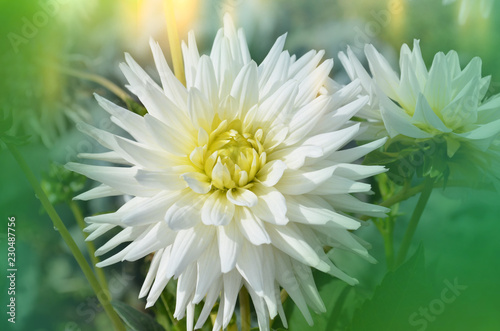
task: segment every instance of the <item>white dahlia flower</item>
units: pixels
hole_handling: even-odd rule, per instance
[[[392,138],[399,135],[422,140],[435,139],[436,142],[442,141],[446,143],[446,153],[448,158],[452,158],[460,150],[467,154],[470,162],[471,149],[486,167],[494,160],[487,159],[494,155],[498,156],[497,148],[500,129],[500,98],[496,97],[485,100],[491,76],[481,77],[481,60],[477,56],[462,70],[460,66],[458,54],[453,50],[446,54],[440,52],[435,55],[431,68],[427,70],[419,46],[419,41],[415,39],[413,51],[405,44],[401,47],[400,62],[400,76],[393,70],[387,60],[371,45],[366,45],[365,53],[369,63],[371,76],[363,67],[352,51],[348,49],[347,54],[339,53],[340,59],[352,80],[360,80],[364,90],[360,97],[370,96],[370,101],[357,115],[367,120],[370,127],[367,131],[374,137],[388,135]]]
[[[169,281],[177,278],[175,318],[187,316],[188,330],[193,328],[194,306],[204,300],[204,306],[195,328],[203,326],[217,299],[219,307],[214,329],[225,328],[231,320],[240,288],[245,285],[253,301],[261,329],[269,330],[269,319],[279,314],[285,322],[279,294],[281,288],[285,289],[309,322],[313,323],[308,308],[321,313],[325,308],[314,284],[311,268],[315,268],[352,284],[358,282],[336,267],[324,252],[323,246],[345,249],[373,262],[361,241],[349,232],[358,228],[361,224],[344,211],[382,217],[387,210],[357,200],[351,193],[370,192],[370,185],[357,181],[385,170],[379,166],[364,166],[351,163],[383,144],[383,140],[345,150],[338,150],[358,135],[360,125],[347,122],[368,99],[356,99],[360,86],[356,82],[327,95],[325,84],[335,85],[328,77],[333,64],[331,59],[319,64],[324,52],[311,51],[298,59],[283,50],[285,36],[280,37],[260,65],[251,60],[242,30],[236,31],[230,18],[226,16],[214,42],[210,56],[199,55],[193,33],[183,47],[187,87],[183,86],[173,75],[157,43],[152,41],[151,46],[162,87],[158,86],[128,54],[121,68],[129,83],[129,88],[149,111],[143,118],[98,96],[97,101],[111,116],[111,120],[131,135],[129,139],[82,124],[81,129],[111,151],[103,153],[79,155],[85,158],[115,163],[123,166],[103,166],[69,163],[66,167],[103,184],[77,197],[84,200],[116,195],[130,195],[134,197],[115,212],[86,218],[91,241],[115,227],[121,230],[96,252],[101,255],[128,241],[129,245],[100,263],[100,268],[121,261],[134,261],[153,253],[153,259],[139,296],[147,298],[147,307],[154,304]]]

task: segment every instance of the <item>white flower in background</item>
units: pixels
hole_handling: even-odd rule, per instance
[[[251,60],[242,30],[236,31],[230,18],[226,16],[214,42],[210,56],[199,55],[193,33],[183,48],[187,88],[175,79],[157,43],[150,42],[162,86],[158,86],[128,54],[121,68],[128,80],[130,90],[137,95],[148,111],[143,118],[98,96],[98,103],[111,114],[112,121],[129,133],[132,138],[121,137],[83,124],[81,129],[111,151],[100,154],[85,154],[80,157],[116,163],[124,166],[101,166],[70,163],[66,167],[104,184],[77,197],[83,200],[125,194],[134,196],[116,212],[87,218],[90,241],[116,227],[122,230],[96,252],[101,256],[126,241],[130,244],[101,263],[100,267],[126,260],[134,261],[154,252],[154,257],[139,296],[147,298],[147,307],[152,306],[170,279],[178,279],[175,315],[179,320],[187,314],[188,329],[193,329],[194,307],[204,299],[205,303],[195,328],[203,326],[217,299],[220,303],[214,329],[225,328],[231,320],[240,288],[245,285],[253,301],[261,329],[269,330],[269,319],[279,314],[286,325],[279,296],[280,288],[285,289],[311,324],[312,320],[308,307],[321,313],[325,308],[314,284],[311,268],[315,268],[355,285],[357,281],[337,268],[322,250],[324,246],[341,248],[373,261],[359,239],[348,231],[358,229],[360,223],[343,212],[383,216],[387,209],[359,201],[350,193],[369,192],[371,185],[356,181],[385,171],[381,166],[364,166],[350,163],[384,144],[384,139],[351,149],[339,150],[358,135],[359,125],[348,121],[369,98],[356,99],[360,89],[357,81],[328,95],[324,84],[335,85],[328,77],[333,64],[332,59],[320,63],[324,52],[311,51],[298,59],[283,50],[285,36],[280,37],[260,65]]]
[[[474,10],[478,10],[483,18],[487,18],[490,14],[493,6],[493,0],[461,0],[459,12],[459,22],[461,25],[465,24],[469,16]],[[455,2],[457,0],[443,0],[443,5],[447,5]]]
[[[363,67],[352,51],[348,49],[346,54],[340,52],[339,56],[351,80],[360,79],[364,91],[361,96],[369,95],[370,99],[369,105],[356,115],[367,119],[371,129],[373,135],[385,135],[385,129],[391,138],[400,135],[416,139],[443,138],[446,142],[448,157],[453,157],[458,150],[464,147],[466,151],[475,150],[480,154],[488,155],[489,147],[494,155],[494,142],[500,131],[500,98],[496,97],[484,100],[490,81],[490,77],[481,77],[481,60],[476,57],[462,70],[460,66],[458,55],[454,50],[445,55],[441,52],[437,53],[429,70],[425,66],[419,46],[419,41],[415,40],[412,52],[406,44],[402,46],[400,56],[400,76],[393,70],[387,60],[371,45],[366,45],[365,53],[369,63],[371,76]],[[492,160],[483,160],[488,164]]]

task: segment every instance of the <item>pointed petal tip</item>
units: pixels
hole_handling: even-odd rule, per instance
[[[140,299],[144,298],[147,294],[149,289],[147,290],[141,290],[138,296],[138,299]]]
[[[105,261],[100,261],[102,262],[98,262],[95,266],[99,268],[102,268],[108,265],[105,263],[103,262]]]

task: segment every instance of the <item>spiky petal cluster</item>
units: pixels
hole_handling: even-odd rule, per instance
[[[111,151],[100,154],[85,154],[80,157],[116,163],[124,166],[102,166],[71,163],[66,166],[103,184],[77,197],[84,200],[123,194],[134,196],[114,213],[88,217],[90,241],[115,228],[121,230],[96,252],[101,256],[123,243],[129,244],[101,263],[105,266],[121,261],[135,261],[149,254],[155,254],[139,297],[147,297],[147,306],[153,305],[169,281],[178,278],[175,317],[179,319],[187,315],[188,330],[193,328],[194,306],[204,299],[205,303],[195,327],[199,329],[204,324],[216,301],[220,302],[214,329],[225,328],[231,319],[240,287],[245,286],[253,301],[261,329],[269,330],[268,321],[279,313],[286,325],[279,296],[281,287],[286,290],[311,324],[310,306],[316,313],[326,310],[314,284],[311,268],[315,268],[354,284],[358,282],[337,268],[323,251],[324,246],[346,249],[373,262],[361,241],[348,231],[358,229],[360,223],[343,212],[382,216],[386,210],[357,200],[351,193],[368,192],[371,185],[357,181],[384,171],[384,167],[350,164],[382,144],[383,140],[345,150],[339,150],[359,134],[359,125],[348,121],[366,102],[367,98],[356,99],[361,89],[356,82],[328,94],[325,85],[337,86],[328,78],[333,63],[330,59],[319,64],[324,52],[311,51],[298,59],[283,50],[285,36],[280,37],[260,65],[251,60],[243,32],[236,30],[227,15],[223,27],[216,36],[210,56],[199,54],[192,33],[183,49],[187,86],[183,86],[172,74],[157,43],[150,42],[162,86],[158,86],[128,54],[121,68],[129,82],[129,88],[147,108],[148,112],[143,118],[96,95],[98,102],[111,116],[112,121],[125,130],[132,138],[115,135],[83,124],[81,129]]]
[[[340,58],[351,79],[360,80],[363,87],[362,97],[368,95],[371,101],[357,115],[367,119],[371,127],[369,131],[373,136],[389,134],[392,138],[399,135],[422,140],[439,138],[446,141],[448,158],[452,158],[458,150],[468,153],[469,159],[474,155],[483,159],[482,163],[487,165],[496,162],[500,127],[500,98],[496,97],[484,100],[490,83],[490,77],[481,77],[481,59],[476,57],[462,70],[460,66],[458,54],[453,50],[446,54],[441,52],[437,53],[429,70],[425,66],[419,46],[419,41],[415,39],[413,51],[405,44],[401,47],[400,62],[400,76],[393,70],[387,60],[371,45],[366,45],[365,52],[370,68],[371,76],[363,67],[352,51],[348,49],[346,54],[340,52]]]

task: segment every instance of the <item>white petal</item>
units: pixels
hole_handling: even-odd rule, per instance
[[[254,291],[260,296],[264,296],[264,282],[262,270],[263,268],[263,258],[261,247],[257,247],[245,240],[244,239],[242,246],[237,262],[236,267],[239,272],[242,276],[248,283],[252,289]]]
[[[272,240],[272,245],[302,263],[327,273],[330,269],[327,263],[321,260],[318,255],[310,245],[302,239],[302,235],[298,229],[290,224],[283,226],[277,226],[273,225],[268,227],[266,223],[266,228]]]
[[[270,331],[269,320],[269,314],[267,309],[266,309],[264,300],[254,291],[250,285],[245,282],[245,286],[250,296],[257,314],[259,330],[264,331]]]
[[[230,14],[226,13],[223,18],[223,22],[224,22],[223,26],[224,36],[228,40],[232,56],[232,62],[233,62],[241,66],[242,62],[242,56],[240,48],[240,42],[238,39],[235,27],[232,19]]]
[[[274,224],[281,225],[285,225],[288,221],[286,216],[287,210],[285,198],[279,191],[272,187],[267,187],[259,183],[256,183],[253,188],[254,193],[258,196],[258,201],[256,205],[251,208],[252,213],[255,213],[256,216],[265,221]]]
[[[116,136],[115,139],[118,147],[117,151],[122,151],[121,156],[125,153],[128,155],[128,159],[133,161],[133,163],[143,168],[146,168],[152,170],[164,170],[168,166],[169,162],[169,154],[161,150],[156,150],[149,147],[145,145],[135,142],[131,140]]]
[[[285,142],[286,145],[292,145],[298,142],[305,137],[317,125],[327,109],[328,103],[332,100],[328,97],[324,96],[319,96],[311,102],[300,109],[293,117],[290,122],[289,131],[290,133]]]
[[[304,240],[308,242],[318,255],[323,262],[329,266],[329,268],[326,272],[342,280],[351,285],[355,285],[359,283],[358,280],[348,275],[333,264],[326,254],[324,252],[323,247],[323,243],[318,238],[326,232],[330,236],[330,232],[347,234],[348,237],[352,239],[352,235],[348,231],[344,229],[340,229],[340,231],[333,230],[338,228],[330,223],[328,226],[318,226],[315,232],[312,227],[308,226],[298,225],[298,227],[301,231]],[[303,265],[297,261],[291,261],[299,270],[304,269]],[[313,281],[311,273],[310,277],[312,282]],[[363,246],[363,251],[366,252],[366,250]],[[338,245],[334,245],[334,247],[338,247]],[[321,311],[321,308],[318,310]]]
[[[336,194],[351,193],[369,192],[371,188],[371,185],[366,183],[356,182],[340,176],[333,175],[328,179],[314,189],[310,191],[311,194],[324,195]]]
[[[197,225],[197,226],[182,230],[179,231],[175,240],[172,246],[172,251],[171,258],[167,267],[166,273],[168,277],[180,275],[188,265],[199,258],[206,248],[215,238],[215,230],[213,227],[209,227],[202,225]]]
[[[259,86],[264,86],[271,74],[279,58],[284,46],[286,38],[286,33],[278,38],[265,58],[259,66]]]
[[[212,170],[212,175],[211,173],[212,180],[212,184],[218,188],[220,189],[225,188],[231,188],[235,187],[235,184],[231,177],[231,175],[229,171],[225,165],[224,166],[218,157],[217,162]],[[228,190],[228,194],[229,196],[229,192],[232,190]]]
[[[101,268],[114,264],[118,262],[122,262],[127,253],[130,251],[130,246],[127,246],[127,247],[120,251],[114,255],[96,264],[96,267]]]
[[[438,130],[444,133],[448,133],[452,131],[450,128],[448,128],[436,114],[431,107],[424,96],[419,93],[415,109],[415,112],[412,118],[412,122],[416,124],[416,123],[420,123],[424,124],[432,129]]]
[[[319,90],[324,84],[330,72],[333,67],[333,60],[331,59],[326,60],[306,77],[302,80],[299,86],[299,92],[295,101],[296,105],[300,107],[310,102],[317,97]]]
[[[176,233],[169,229],[167,225],[163,222],[159,222],[151,225],[148,229],[130,244],[130,251],[123,258],[123,260],[131,261],[135,261],[146,256],[151,253],[160,249],[171,245],[175,239]]]
[[[456,135],[466,139],[477,140],[486,139],[490,138],[495,135],[500,131],[500,119],[493,122],[488,123],[478,127],[478,128],[466,133],[456,134]]]
[[[162,254],[161,258],[155,278],[155,280],[149,293],[147,300],[146,308],[153,306],[156,301],[160,296],[171,277],[167,277],[166,268],[170,260],[171,254],[171,246],[166,248],[165,248]]]
[[[212,287],[214,287],[216,280],[220,278],[221,273],[220,268],[220,260],[218,256],[218,247],[217,242],[213,241],[207,248],[201,257],[197,261],[198,270],[198,274],[195,293],[193,298],[193,302],[197,304],[207,295],[208,297]],[[205,301],[207,302],[207,298]]]
[[[170,99],[181,109],[186,109],[187,105],[186,101],[187,99],[187,93],[185,88],[175,76],[168,65],[160,47],[159,44],[152,39],[150,39],[150,45],[153,54],[156,67],[160,77],[165,95]]]
[[[284,162],[289,169],[297,169],[301,168],[304,164],[307,158],[318,158],[323,156],[323,149],[319,146],[312,146],[305,145],[297,147],[289,147],[281,149],[274,151],[268,156],[268,160],[280,160]]]
[[[110,152],[98,153],[81,153],[77,154],[77,157],[80,158],[95,160],[124,165],[131,165],[133,164],[128,161],[127,161],[118,153],[114,151],[108,151]]]
[[[197,75],[195,83],[195,87],[202,92],[212,109],[218,106],[219,102],[218,95],[219,90],[215,75],[213,64],[209,56],[203,55],[200,59],[198,66]],[[213,117],[213,111],[212,114]]]
[[[234,204],[228,201],[223,191],[219,190],[215,190],[206,200],[202,208],[201,214],[201,218],[204,224],[209,225],[225,226],[231,222],[234,214],[235,208]]]
[[[238,104],[238,113],[244,116],[249,109],[253,106],[258,103],[259,99],[259,94],[257,78],[257,67],[255,62],[250,62],[242,68],[235,80],[230,94],[237,100]]]
[[[326,181],[332,176],[334,169],[333,167],[307,172],[296,170],[286,169],[280,181],[276,184],[275,188],[284,194],[297,195],[308,193]]]
[[[190,173],[185,173],[181,175],[181,178],[184,179],[190,188],[195,192],[200,194],[204,194],[208,193],[211,189],[212,188],[210,179],[205,174],[198,172],[188,172]]]
[[[162,148],[171,153],[175,155],[183,156],[187,155],[196,147],[192,140],[192,137],[189,136],[166,125],[157,119],[153,117],[148,114],[147,113],[144,117],[147,126],[153,137]]]
[[[387,217],[387,213],[391,210],[390,209],[377,205],[367,203],[359,200],[355,197],[351,195],[347,194],[337,194],[331,197],[327,196],[323,197],[336,209],[338,209],[347,212],[357,213],[369,216],[383,218]]]
[[[266,163],[257,174],[257,178],[264,186],[271,187],[275,185],[281,178],[284,172],[287,167],[283,161],[279,160],[277,160]]]
[[[156,144],[149,134],[148,130],[146,130],[145,122],[142,116],[136,114],[127,109],[123,108],[96,94],[94,96],[98,102],[100,106],[113,116],[118,119],[121,127],[128,132],[138,141],[147,144],[157,145]]]
[[[386,59],[377,51],[373,45],[369,44],[365,46],[365,53],[370,65],[370,69],[375,80],[377,84],[384,92],[389,97],[396,100],[397,96],[396,89],[399,84],[399,80],[396,74]]]
[[[135,178],[139,184],[149,187],[165,190],[172,191],[181,190],[187,187],[186,182],[181,179],[179,174],[187,170],[185,167],[172,167],[166,169],[163,171],[153,171],[138,169]]]
[[[236,188],[234,189],[228,190],[226,195],[228,200],[234,204],[239,206],[243,206],[252,207],[256,205],[258,201],[258,199],[256,195],[251,191],[247,189],[241,188]]]
[[[223,310],[223,315],[222,328],[225,329],[229,323],[233,315],[234,309],[241,286],[241,277],[235,269],[234,271],[227,273],[223,275],[224,288],[223,293],[223,297],[220,301],[224,301],[224,306],[219,308]]]
[[[194,86],[194,83],[196,75],[196,71],[200,57],[197,46],[194,33],[193,31],[188,31],[188,45],[183,41],[181,46],[182,48],[183,57],[185,69],[186,83],[187,88]]]
[[[136,208],[125,214],[123,218],[123,222],[124,224],[133,226],[152,223],[155,222],[161,222],[165,216],[165,214],[172,203],[178,199],[178,192],[167,192],[163,191],[152,197],[146,200],[140,205]]]
[[[326,132],[333,131],[337,130],[346,125],[346,122],[359,112],[366,105],[369,100],[369,96],[362,96],[351,102],[350,102],[343,106],[328,114],[326,114],[315,129],[318,132]]]
[[[114,196],[120,195],[124,193],[111,187],[107,185],[101,184],[101,185],[89,190],[74,197],[73,200],[83,200],[85,201],[103,197]]]
[[[116,227],[116,225],[112,224],[91,224],[83,230],[86,232],[88,232],[92,231],[85,240],[86,241],[92,241],[112,229]],[[96,226],[96,228],[92,230],[91,229],[92,226]]]
[[[133,241],[141,235],[145,229],[145,227],[127,227],[122,230],[117,234],[106,242],[106,243],[96,250],[95,255],[98,256],[105,254],[119,245],[128,242]]]
[[[178,199],[170,207],[167,211],[164,218],[170,228],[176,231],[182,229],[186,229],[195,225],[201,220],[200,211],[204,201],[204,196],[198,194],[188,189],[178,193]]]
[[[310,268],[305,267],[299,263],[292,260],[292,264],[296,275],[300,277],[300,284],[302,291],[309,306],[317,313],[322,313],[326,312],[325,306],[317,290],[314,280],[313,275]]]
[[[364,258],[372,263],[376,263],[376,260],[368,254],[366,248],[362,246],[351,233],[344,229],[329,227],[331,228],[326,227],[322,227],[316,231],[316,237],[320,239],[324,244],[333,247],[339,247],[352,252]],[[335,276],[343,279],[347,277],[349,279],[353,279],[338,270],[332,270]]]
[[[331,155],[329,159],[334,160],[337,162],[347,162],[345,163],[353,162],[359,159],[370,152],[384,145],[388,138],[384,137],[375,141],[359,146],[352,148],[338,151]]]
[[[381,113],[383,118],[384,124],[390,136],[393,137],[397,136],[399,134],[415,138],[429,138],[433,136],[431,134],[423,131],[412,124],[411,123],[411,117],[405,113],[403,109],[400,108],[390,100],[384,95],[378,93],[380,99]]]
[[[359,222],[347,216],[334,212],[329,203],[325,201],[322,197],[309,195],[299,197],[295,198],[290,195],[287,199],[287,214],[290,220],[294,222],[308,224],[326,224],[330,222],[334,223],[342,227],[352,230],[358,229],[360,225]]]
[[[245,237],[248,241],[257,246],[264,244],[270,244],[271,240],[261,220],[254,215],[251,211],[244,207],[242,208],[238,208],[237,219],[237,223],[241,232]]]
[[[323,152],[323,156],[326,157],[332,152],[339,149],[353,139],[359,131],[359,122],[346,128],[336,131],[324,133],[310,137],[304,141],[304,145],[309,145],[321,147]]]
[[[276,125],[273,125],[269,132],[268,131],[265,137],[265,141],[263,142],[263,146],[267,154],[268,154],[276,148],[280,146],[287,136],[289,131],[288,127],[281,125]]]
[[[210,129],[214,114],[214,109],[205,95],[203,95],[201,91],[194,87],[189,90],[188,101],[188,112],[193,123],[193,127],[197,129],[202,128],[206,130]]]
[[[214,286],[210,287],[210,288],[205,299],[205,303],[195,326],[195,329],[200,329],[205,323],[212,310],[215,303],[218,298],[221,291],[222,285],[222,281],[218,281]]]
[[[253,120],[259,123],[272,123],[276,121],[278,123],[288,123],[292,115],[292,110],[294,106],[294,101],[298,92],[298,84],[295,80],[290,80],[281,85],[277,90],[260,104]]]
[[[174,312],[173,317],[179,320],[185,316],[186,307],[189,301],[191,300],[195,287],[197,273],[196,272],[196,263],[191,263],[186,269],[179,277],[177,284],[176,299],[175,311]]]
[[[231,222],[225,226],[221,226],[217,227],[217,235],[219,248],[219,252],[221,265],[221,272],[226,273],[234,269],[239,252],[241,248],[242,238],[237,227],[236,222]]]
[[[134,178],[137,168],[109,167],[88,165],[73,163],[69,162],[65,166],[66,169],[82,174],[92,179],[103,183],[126,194],[137,196],[152,196],[157,193],[157,190],[140,185]]]
[[[276,278],[278,282],[289,295],[294,302],[302,313],[306,320],[311,327],[313,324],[312,316],[311,316],[306,302],[300,289],[300,285],[295,275],[294,269],[290,258],[286,254],[281,252],[277,250],[274,250],[275,257],[274,260],[276,264]],[[310,267],[304,266],[306,268]]]
[[[163,253],[163,249],[161,249],[155,253],[153,257],[150,265],[145,279],[142,286],[139,294],[139,298],[141,298],[145,297],[151,287],[151,286],[156,275],[161,258]]]
[[[266,83],[260,86],[260,96],[261,100],[267,100],[274,92],[288,81],[289,72],[289,68],[291,60],[290,54],[286,51],[283,51],[280,55],[277,62],[275,66],[273,66],[272,71]]]

